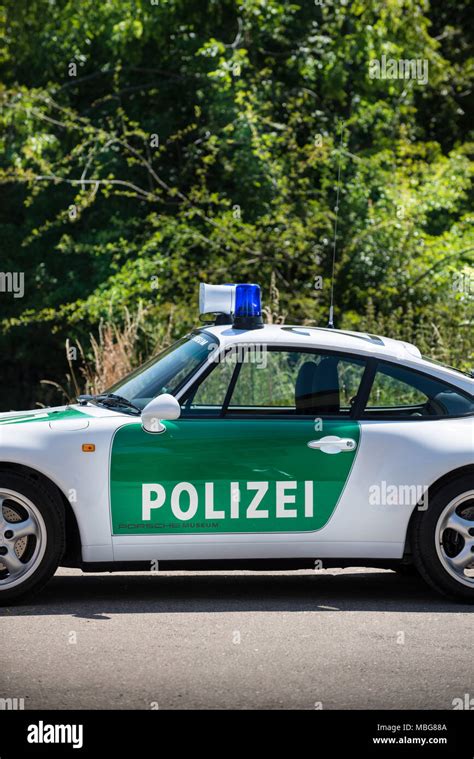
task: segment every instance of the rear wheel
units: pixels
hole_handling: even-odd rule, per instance
[[[0,606],[25,599],[38,591],[50,578],[56,570],[64,550],[64,516],[62,504],[52,493],[39,482],[9,471],[0,471]]]
[[[440,592],[458,600],[474,603],[474,492],[472,476],[465,476],[445,486],[436,493],[426,511],[421,511],[416,514],[413,525],[413,548],[415,564],[422,577],[433,587]]]

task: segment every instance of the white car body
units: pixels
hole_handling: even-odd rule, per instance
[[[57,486],[74,515],[80,537],[80,564],[110,564],[114,562],[165,561],[306,559],[399,560],[404,555],[410,518],[417,504],[371,504],[369,496],[370,487],[375,483],[398,486],[416,482],[429,488],[452,472],[463,471],[474,464],[474,417],[428,418],[407,421],[394,419],[360,419],[360,437],[356,459],[335,509],[325,525],[316,531],[266,531],[225,533],[175,534],[114,534],[111,510],[110,474],[112,444],[116,432],[125,426],[137,423],[137,418],[119,410],[89,404],[19,413],[0,414],[0,463],[21,466],[39,473]],[[269,325],[261,329],[244,331],[224,325],[207,327],[206,332],[219,338],[221,351],[240,344],[337,351],[363,358],[377,358],[429,375],[469,395],[474,396],[474,379],[423,359],[417,349],[410,344],[386,338],[316,328]],[[208,369],[212,356],[177,394],[178,400],[184,396],[188,387]],[[79,415],[63,418],[65,408],[76,410]],[[96,446],[94,452],[82,452],[83,444]]]

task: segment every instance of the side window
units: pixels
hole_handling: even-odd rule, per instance
[[[182,403],[182,417],[195,416],[216,416],[220,415],[233,374],[237,364],[236,356],[232,354],[223,357],[212,369],[210,373],[206,375],[200,384],[186,397]]]
[[[362,378],[363,373],[365,369],[365,365],[362,361],[356,362],[352,360],[340,359],[338,363],[338,370],[340,394],[340,404],[342,408],[350,408],[353,404],[358,393]]]
[[[410,370],[396,365],[386,364],[381,362],[378,366],[363,416],[369,417],[382,416],[388,418],[461,416],[474,413],[474,400],[461,392],[437,379]]]
[[[397,376],[393,376],[392,370],[380,370],[376,373],[367,404],[367,408],[393,408],[397,407],[406,408],[414,408],[424,405],[428,400],[428,396],[417,387],[410,384],[410,376],[406,377],[406,373],[396,371]]]
[[[360,385],[366,362],[356,359],[350,359],[336,355],[284,349],[269,349],[259,355],[250,353],[243,358],[226,414],[230,416],[247,414],[278,415],[310,415],[314,417],[322,415],[349,415]]]

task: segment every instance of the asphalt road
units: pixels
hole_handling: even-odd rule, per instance
[[[289,572],[285,573],[184,573],[83,575],[77,570],[61,570],[33,604],[0,609],[0,637],[3,655],[0,673],[0,697],[25,698],[25,708],[237,709],[273,708],[322,709],[351,708],[451,709],[454,698],[474,697],[474,667],[472,657],[474,638],[474,606],[457,605],[439,597],[416,578],[402,578],[389,571],[358,569]]]

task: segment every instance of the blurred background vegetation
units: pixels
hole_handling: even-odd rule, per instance
[[[5,410],[59,402],[85,388],[101,389],[124,371],[197,324],[198,282],[256,281],[261,284],[267,320],[327,325],[338,162],[341,172],[335,292],[336,327],[367,330],[415,341],[424,353],[463,368],[473,367],[474,255],[472,196],[472,28],[469,3],[462,0],[267,1],[263,0],[5,0],[2,11],[1,81],[2,129],[0,236],[2,272],[25,272],[25,297],[0,292],[1,408]],[[430,81],[370,79],[368,62],[383,55],[397,59],[428,60]]]

